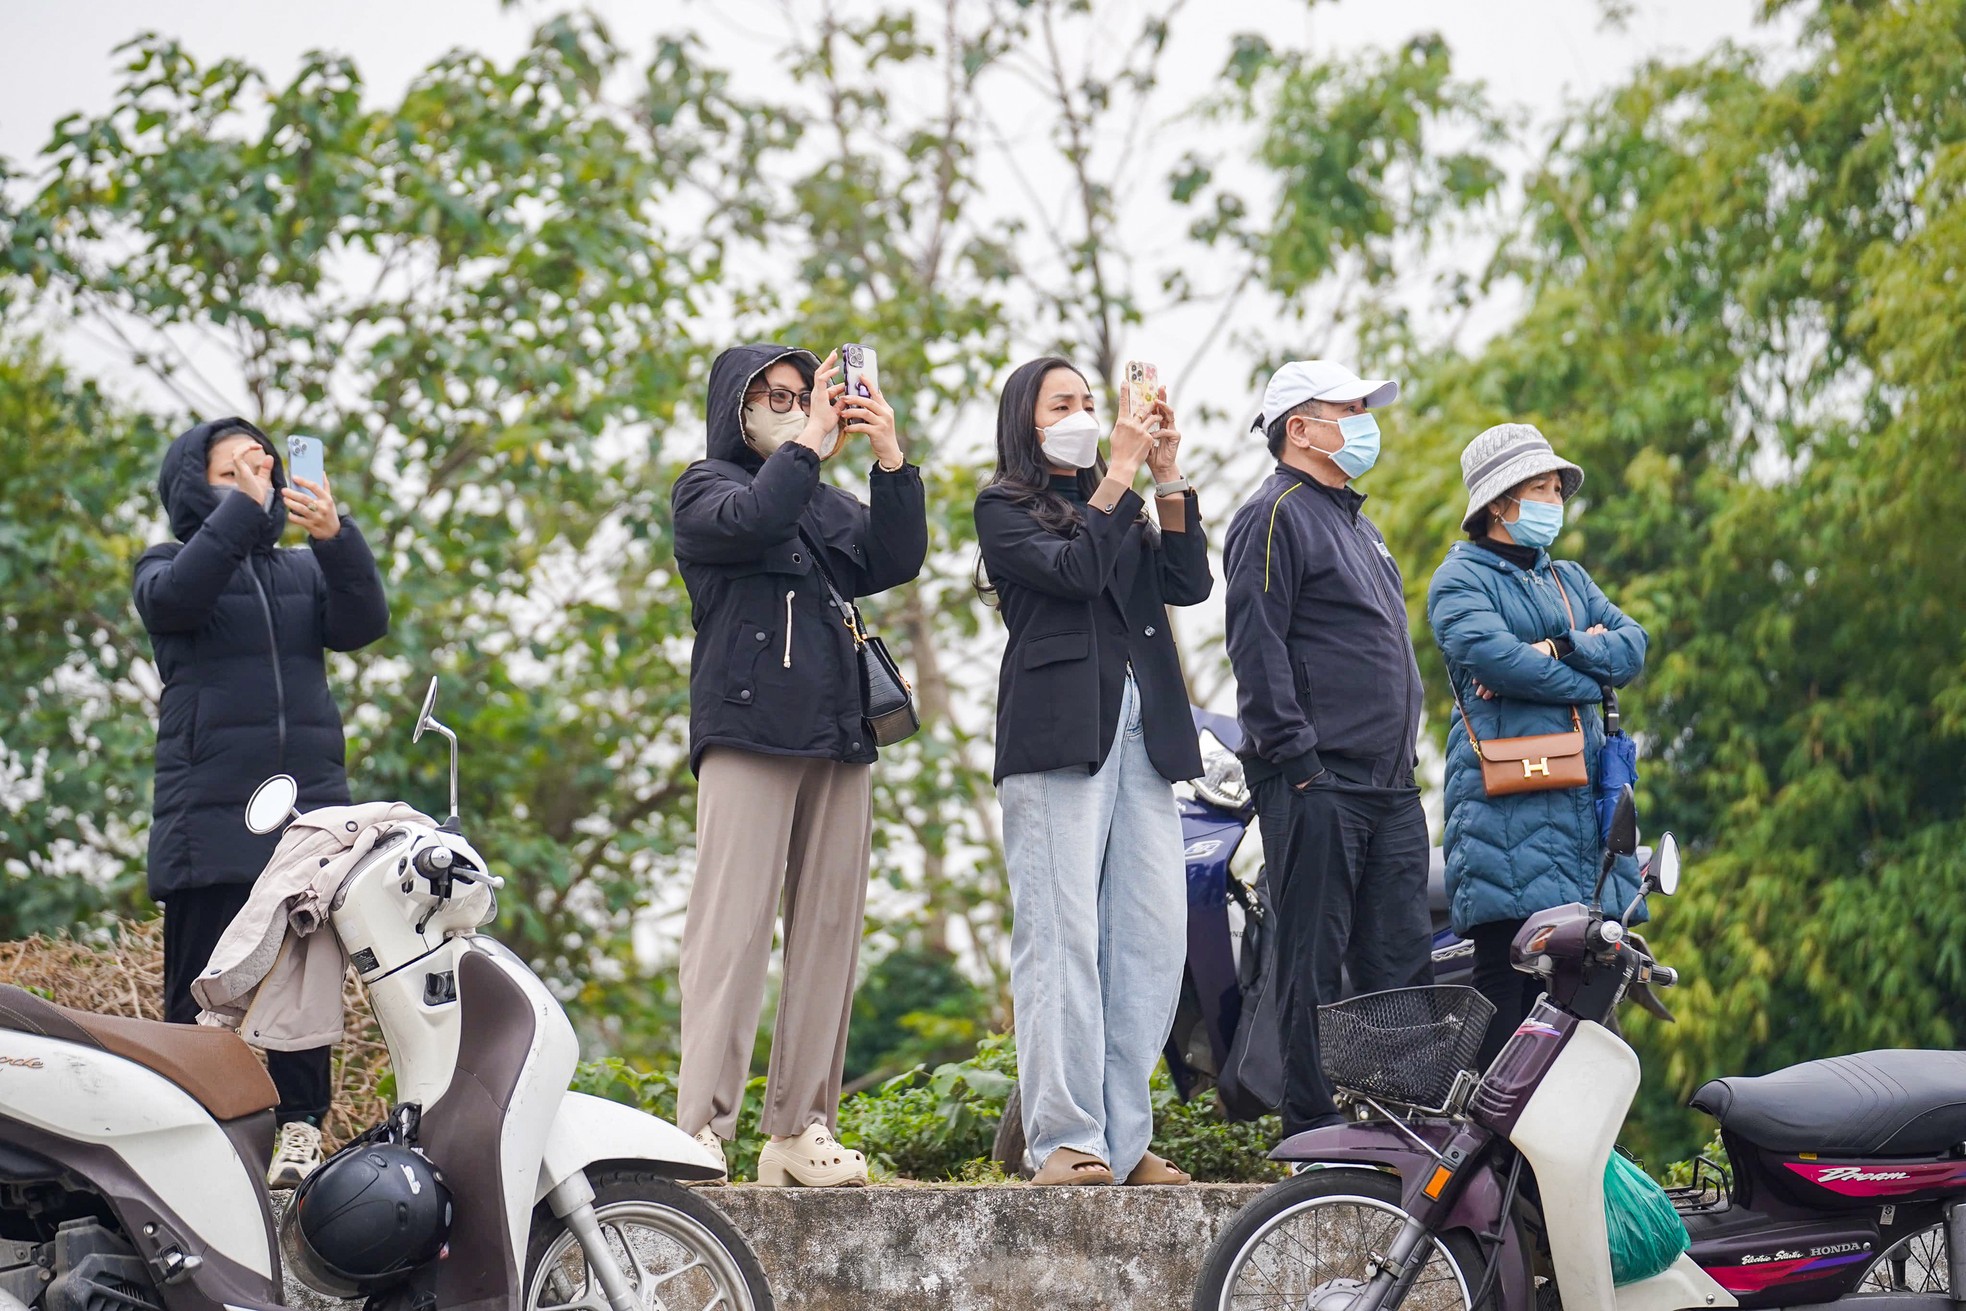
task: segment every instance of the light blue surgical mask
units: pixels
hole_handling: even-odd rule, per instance
[[[1519,515],[1517,520],[1504,524],[1514,543],[1534,548],[1546,548],[1553,544],[1564,526],[1564,504],[1518,499]]]
[[[1376,419],[1369,413],[1360,413],[1335,421],[1320,418],[1314,421],[1335,424],[1344,442],[1338,451],[1325,453],[1350,480],[1361,477],[1375,465],[1381,450],[1381,435]]]

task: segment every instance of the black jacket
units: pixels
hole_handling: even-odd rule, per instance
[[[1359,512],[1366,497],[1348,487],[1332,488],[1281,464],[1231,522],[1225,546],[1227,648],[1238,685],[1239,714],[1252,783],[1281,771],[1294,785],[1327,769],[1352,782],[1381,787],[1408,787],[1414,768],[1423,692],[1409,631],[1400,572],[1376,527]]]
[[[1188,493],[1185,532],[1160,534],[1156,545],[1140,518],[1142,499],[1129,489],[1109,514],[1083,506],[1083,526],[1069,538],[1044,529],[1012,491],[994,485],[980,492],[974,511],[982,558],[1010,636],[1000,669],[994,778],[1075,766],[1095,772],[1106,759],[1117,732],[1125,674],[1130,661],[1141,693],[1143,731],[1155,770],[1172,782],[1198,777],[1203,766],[1178,654],[1167,620],[1166,605],[1195,605],[1208,598],[1213,582],[1196,497]]]
[[[350,651],[373,642],[388,632],[388,608],[377,566],[358,528],[345,517],[338,537],[299,549],[278,549],[287,514],[277,493],[269,510],[206,482],[207,451],[214,438],[233,431],[250,432],[273,453],[272,443],[241,418],[202,424],[177,437],[164,456],[157,488],[178,541],[148,548],[135,564],[134,601],[149,634],[162,685],[147,882],[157,900],[187,889],[253,882],[273,852],[279,834],[255,835],[244,826],[243,807],[258,783],[280,771],[295,776],[302,809],[348,802],[343,727],[326,678],[324,649]],[[286,486],[285,471],[275,451],[274,485]]]
[[[758,344],[725,350],[711,366],[706,413],[707,459],[691,464],[671,490],[676,558],[690,597],[696,634],[691,666],[691,768],[696,770],[707,747],[723,744],[763,753],[866,763],[876,759],[875,745],[865,730],[857,660],[850,633],[813,564],[808,540],[820,546],[834,581],[850,597],[867,596],[914,580],[928,549],[924,491],[917,467],[869,474],[869,505],[820,480],[820,458],[807,447],[790,442],[763,460],[745,442],[741,426],[742,397],[751,380],[779,359],[807,354],[780,345]]]

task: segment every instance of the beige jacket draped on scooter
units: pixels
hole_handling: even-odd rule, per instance
[[[342,883],[392,825],[406,822],[434,826],[435,821],[401,802],[375,802],[313,810],[292,820],[244,906],[225,931],[191,992],[202,1008],[199,1022],[232,1028],[253,1045],[269,1050],[300,1051],[335,1044],[343,1035],[343,986],[349,961],[345,948],[327,923],[329,908]]]

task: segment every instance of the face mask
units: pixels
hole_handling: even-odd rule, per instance
[[[806,425],[807,415],[796,407],[784,414],[776,413],[766,401],[749,402],[744,406],[742,420],[743,431],[749,444],[762,455],[769,456],[786,443],[796,440]]]
[[[1509,535],[1517,544],[1534,548],[1547,548],[1558,538],[1564,523],[1564,507],[1562,503],[1551,503],[1539,501],[1517,500],[1520,515],[1516,521],[1504,523]]]
[[[1090,412],[1080,410],[1048,427],[1041,428],[1043,458],[1050,463],[1080,469],[1091,467],[1097,459],[1101,426]]]
[[[1380,431],[1375,418],[1369,413],[1347,416],[1338,422],[1320,418],[1312,421],[1332,424],[1338,428],[1343,441],[1341,448],[1335,452],[1324,452],[1350,480],[1361,477],[1375,465],[1381,446]]]

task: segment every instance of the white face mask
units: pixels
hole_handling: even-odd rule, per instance
[[[1054,424],[1040,429],[1042,453],[1046,461],[1055,465],[1082,469],[1092,467],[1098,456],[1098,446],[1102,428],[1096,418],[1086,410],[1079,410]]]
[[[742,425],[747,442],[762,455],[769,456],[782,446],[798,438],[807,423],[807,415],[796,407],[784,414],[776,413],[766,400],[747,402],[742,411]]]

